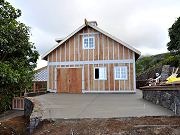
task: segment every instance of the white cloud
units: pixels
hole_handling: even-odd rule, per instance
[[[42,30],[37,28],[38,27],[32,27],[31,29],[32,37],[31,35],[31,40],[34,44],[35,42],[35,45],[40,54],[43,54],[47,51],[53,46],[51,45],[55,45],[56,44],[54,35],[50,33],[48,33]]]
[[[32,39],[35,43],[35,44],[41,55],[55,45],[54,39],[60,37],[65,37],[73,31],[78,27],[83,24],[84,18],[86,18],[89,20],[95,20],[98,22],[98,26],[109,33],[119,38],[123,41],[137,48],[144,54],[154,54],[164,52],[166,52],[166,45],[169,40],[168,35],[168,29],[174,22],[176,18],[180,16],[180,0],[153,0],[149,1],[145,0],[137,0],[139,1],[131,0],[73,0],[53,0],[49,1],[39,0],[32,0],[28,1],[20,0],[19,1],[13,0],[9,0],[14,6],[22,10],[22,15],[21,20],[27,24],[27,25],[32,27]]]
[[[37,65],[36,69],[38,69],[42,67],[47,66],[47,61],[43,60],[41,60],[41,55],[37,61]]]

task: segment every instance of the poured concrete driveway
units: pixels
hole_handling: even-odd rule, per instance
[[[142,96],[140,91],[139,91],[135,94],[52,94],[52,93],[35,97],[42,105],[43,113],[43,119],[50,118],[64,118],[68,119],[75,118],[103,118],[122,117],[126,117],[147,116],[153,116],[168,115],[172,115],[174,114],[170,111],[158,105],[156,105],[142,99]]]

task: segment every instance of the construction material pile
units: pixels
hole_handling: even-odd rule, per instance
[[[156,73],[156,78],[155,79],[151,78],[148,79],[148,82],[149,86],[165,85],[170,85],[174,84],[175,86],[175,84],[180,85],[180,77],[178,77],[179,75],[178,74],[179,66],[178,68],[174,69],[176,68],[173,68],[172,74],[164,80],[162,82],[162,75],[161,75],[158,73]]]

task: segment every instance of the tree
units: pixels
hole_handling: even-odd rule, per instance
[[[180,17],[179,17],[172,26],[173,27],[169,28],[169,32],[170,42],[166,45],[168,46],[168,50],[176,55],[178,54],[179,56],[180,52]]]
[[[169,27],[169,32],[170,42],[167,44],[168,48],[167,48],[171,53],[172,55],[170,60],[172,61],[169,61],[172,65],[177,67],[180,66],[180,16],[174,23],[170,29]]]
[[[24,24],[16,20],[21,16],[21,12],[19,9],[15,9],[11,4],[4,0],[0,0],[0,101],[0,111],[2,111],[10,108],[12,97],[15,95],[19,96],[18,95],[31,85],[32,78],[33,74],[33,71],[36,66],[36,63],[39,55],[33,43],[29,41],[30,39],[30,28],[28,27]]]

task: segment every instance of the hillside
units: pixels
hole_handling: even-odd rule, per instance
[[[159,54],[150,56],[143,56],[137,60],[136,64],[136,68],[137,80],[139,80],[148,79],[142,76],[145,74],[149,74],[150,73],[154,74],[155,72],[159,72],[161,69],[163,64],[164,65],[168,65],[178,67],[180,66],[180,61],[178,56],[173,56],[172,54],[168,53],[161,53],[163,54]]]

